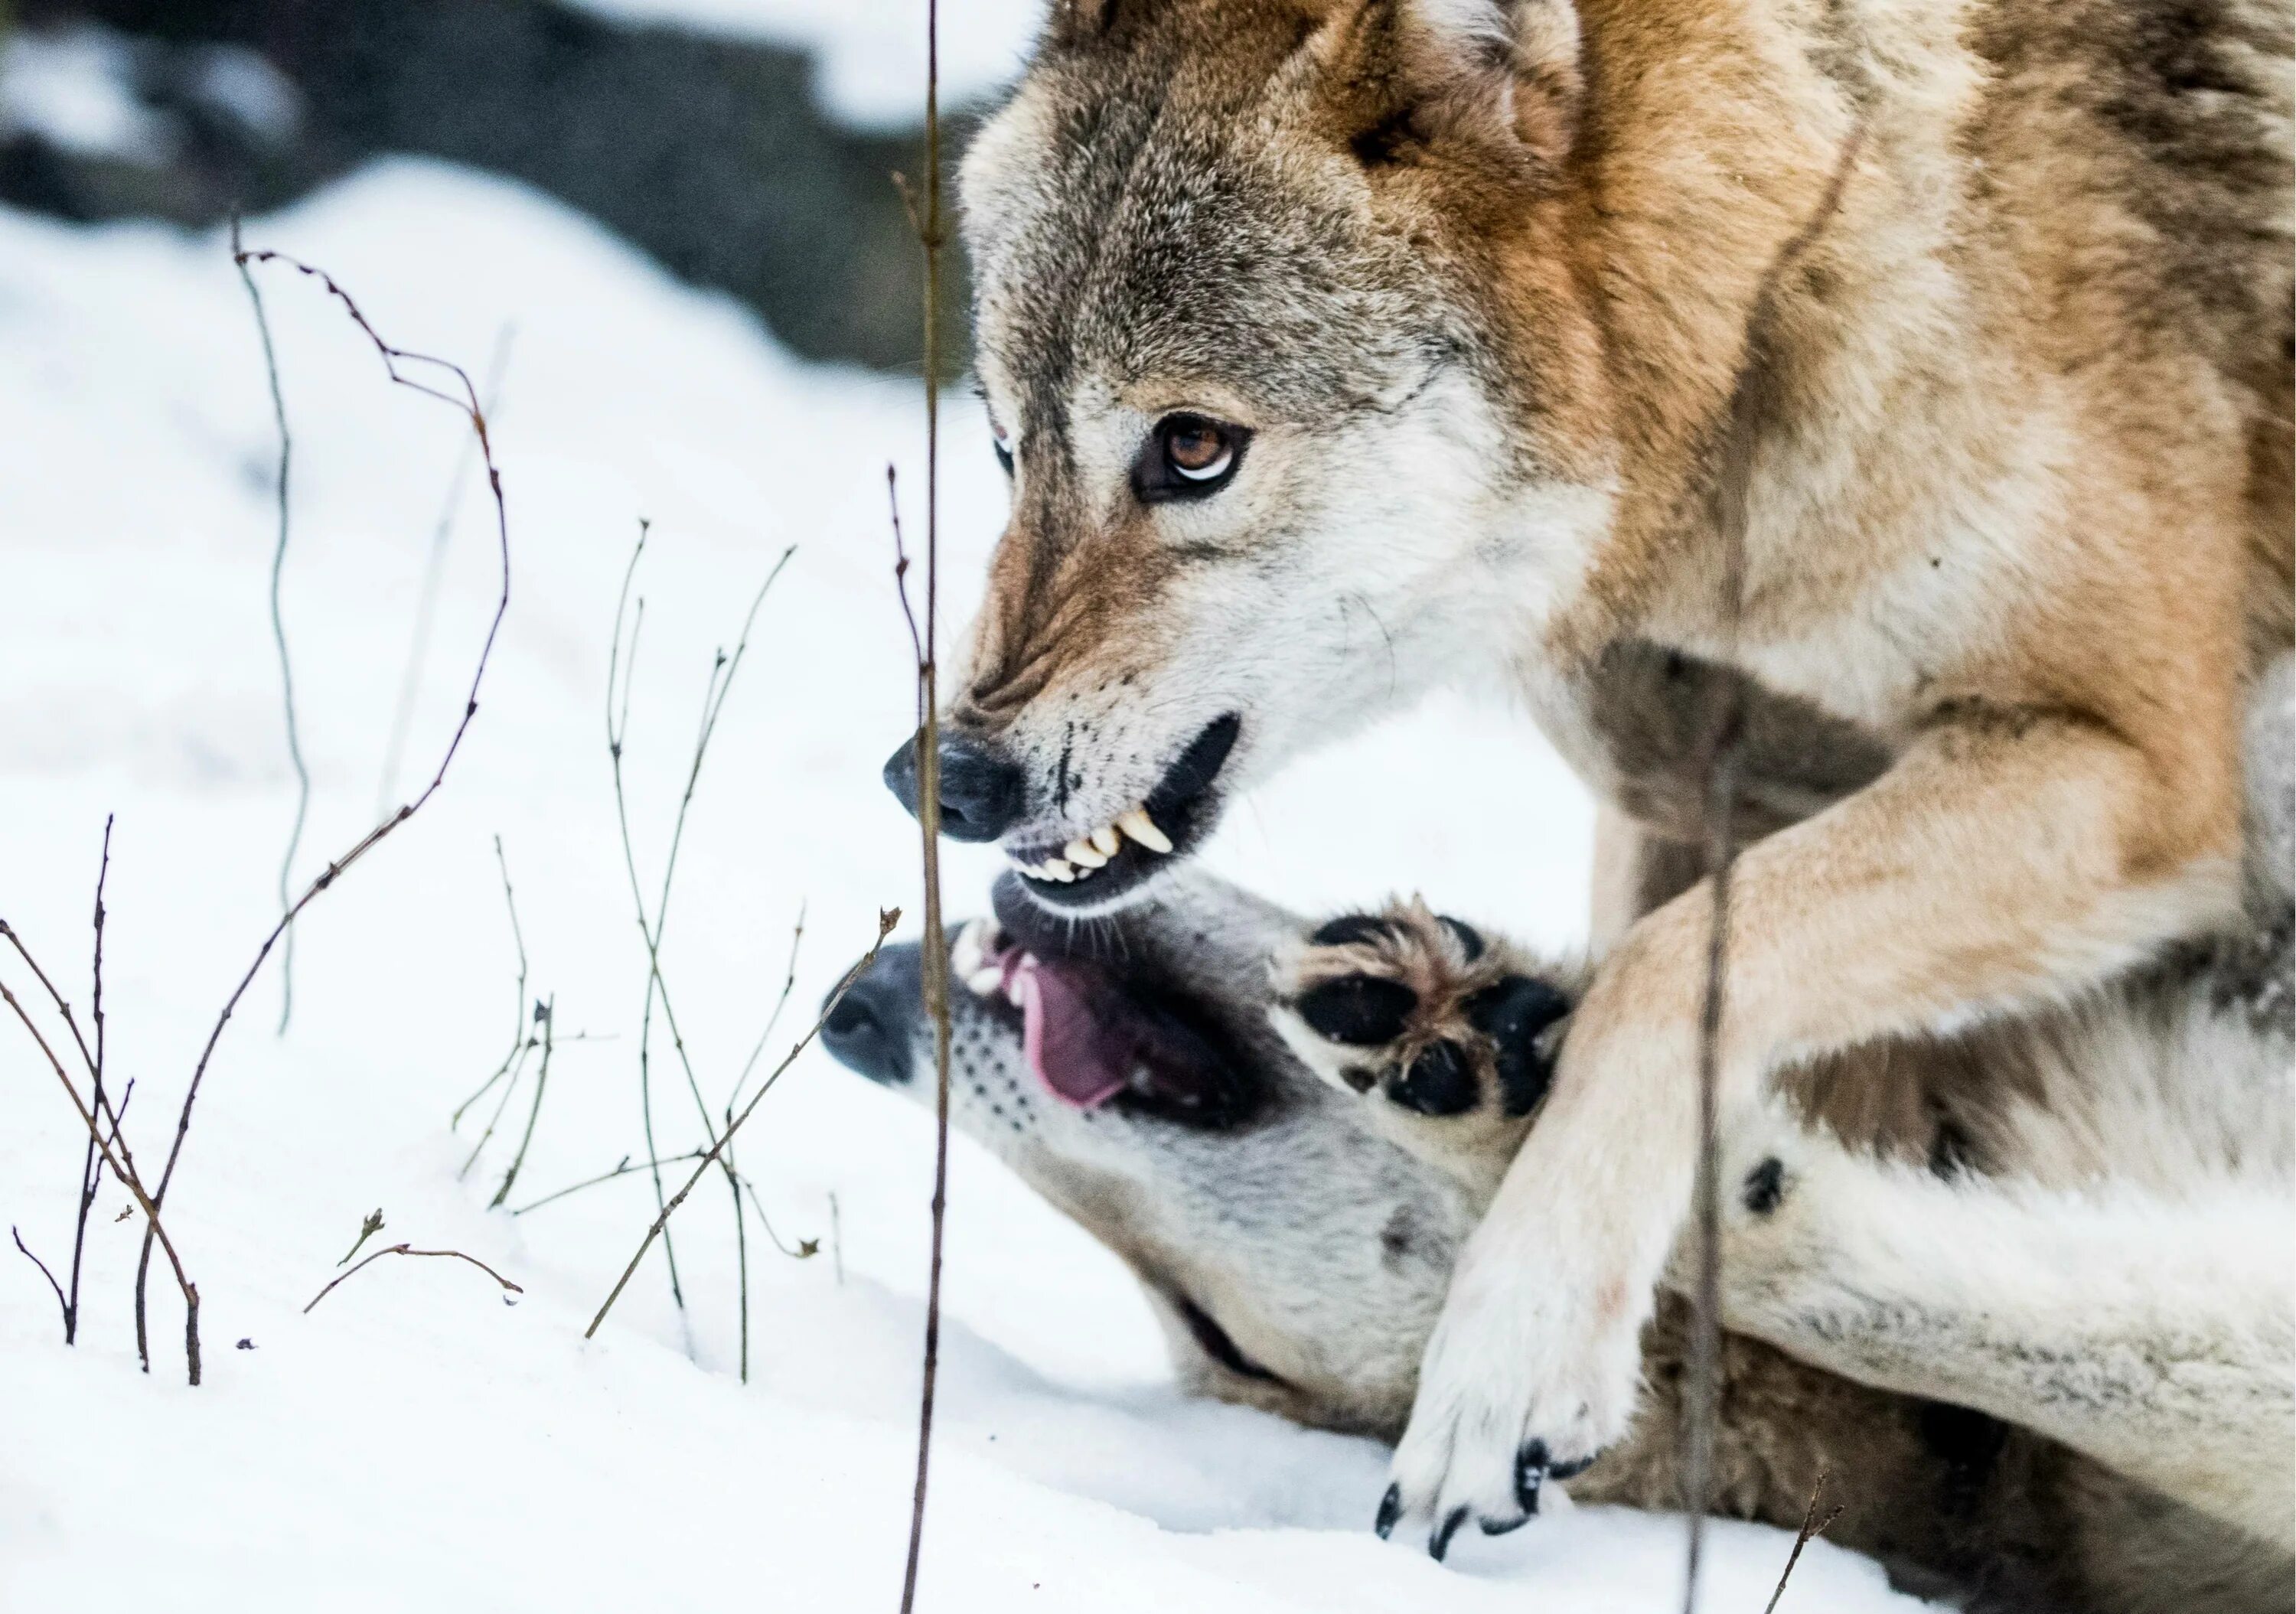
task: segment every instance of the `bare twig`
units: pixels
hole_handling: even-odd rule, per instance
[[[512,1039],[500,1064],[483,1084],[457,1107],[450,1120],[450,1129],[458,1128],[460,1120],[467,1110],[510,1072],[513,1061],[529,1043],[527,954],[501,837],[498,832],[492,838],[517,956]]]
[[[645,602],[640,597],[632,614],[630,589],[650,537],[651,520],[641,517],[638,535],[619,593],[611,644],[605,712],[608,746],[621,840],[634,897],[639,889],[628,824],[622,759]],[[660,1150],[656,1138],[651,1094],[650,1036],[642,1028],[638,1063],[643,1135],[659,1215],[666,1215],[667,1191],[659,1170]],[[672,1239],[664,1233],[665,1262],[673,1302],[683,1315],[686,1308]],[[656,979],[650,968],[646,998],[649,1019]],[[623,623],[631,620],[625,669]],[[615,698],[619,682],[621,699],[618,710]]]
[[[697,1148],[666,1159],[633,1163],[627,1157],[611,1170],[583,1180],[511,1209],[511,1215],[520,1216],[586,1189],[663,1166],[700,1159],[704,1151]]]
[[[505,1292],[504,1298],[524,1292],[522,1286],[504,1277],[487,1264],[462,1251],[452,1249],[419,1249],[403,1242],[379,1249],[329,1282],[303,1309],[305,1315],[339,1285],[376,1261],[390,1256],[455,1258],[477,1267],[494,1279]]]
[[[74,1331],[74,1309],[64,1290],[45,1262],[25,1244],[17,1228],[12,1223],[11,1233],[17,1248],[39,1271],[48,1282],[59,1304],[67,1345],[72,1342]]]
[[[368,340],[381,359],[390,381],[453,406],[466,415],[480,447],[495,509],[500,583],[497,599],[472,672],[463,710],[430,780],[414,797],[390,812],[323,870],[279,917],[226,1001],[199,1056],[178,1114],[176,1128],[149,1210],[162,1205],[177,1167],[206,1072],[226,1028],[266,960],[299,914],[372,849],[421,809],[441,787],[479,708],[478,695],[510,602],[511,578],[507,511],[500,471],[495,461],[487,419],[468,373],[450,361],[395,347],[382,338],[351,296],[325,272],[285,254],[234,247],[234,262],[243,266],[279,263],[320,283]],[[150,1217],[137,1268],[135,1305],[139,1356],[149,1369],[145,1296],[151,1250],[160,1226],[156,1216]],[[431,385],[402,369],[420,365],[431,367],[453,378],[455,392]],[[196,1359],[196,1337],[190,1340],[192,1356]]]
[[[639,1041],[640,1087],[649,1157],[658,1157],[651,1105],[651,1034],[658,1003],[706,1139],[714,1144],[718,1135],[663,971],[661,956],[683,840],[709,745],[747,650],[757,616],[772,587],[795,552],[793,545],[779,557],[754,595],[732,652],[718,650],[706,684],[696,739],[668,841],[660,888],[650,912],[637,869],[622,768],[627,733],[628,685],[626,680],[619,723],[613,716],[612,686],[616,660],[610,659],[609,715],[610,752],[625,867],[648,964]],[[720,1163],[729,1191],[736,1235],[743,1381],[747,1379],[749,1318],[747,1240],[736,1163],[729,1153]],[[624,584],[623,600],[651,529],[644,522]],[[654,1176],[659,1210],[664,1207],[658,1171]],[[617,606],[617,658],[622,609]],[[679,1294],[672,1260],[673,1293]],[[635,629],[631,660],[635,667]]]
[[[102,999],[102,952],[106,914],[104,899],[113,815],[107,814],[93,914],[94,944],[91,984],[91,1015],[94,1036],[94,1051],[91,1064],[92,1080],[91,1110],[101,1118],[109,1107],[104,1087],[105,1020]],[[92,1135],[84,1151],[66,1306],[66,1343],[75,1343],[79,1313],[79,1292],[86,1229],[102,1176],[96,1138]],[[116,1117],[112,1127],[116,1136],[119,1124]]]
[[[473,441],[466,438],[459,451],[431,542],[421,585],[412,640],[385,750],[376,803],[378,815],[389,810],[420,688],[438,600],[443,579],[445,556],[468,478],[477,460]],[[507,322],[499,330],[489,362],[481,406],[489,421],[499,421],[503,385],[516,326]]]
[[[926,268],[923,301],[926,434],[925,607],[922,653],[918,661],[918,787],[923,890],[922,981],[925,1007],[935,1028],[936,1137],[930,1260],[915,1478],[900,1606],[901,1614],[912,1614],[914,1606],[926,1504],[937,1382],[949,1134],[951,1031],[939,858],[939,825],[937,635],[938,610],[938,413],[940,361],[940,276],[943,240],[941,151],[939,111],[939,0],[927,0],[926,167],[925,203],[920,233]],[[905,614],[908,609],[905,577],[897,572]],[[905,554],[896,563],[906,572]]]
[[[521,1078],[527,1057],[537,1045],[534,1039],[529,1037],[521,1040],[513,1053],[513,1061],[509,1069],[509,1078],[479,1138],[457,1173],[458,1181],[467,1176],[493,1135],[505,1110],[516,1094]]]
[[[167,1258],[184,1300],[186,1312],[185,1338],[189,1383],[200,1384],[201,1364],[198,1323],[200,1301],[196,1285],[189,1279],[169,1236],[160,1222],[156,1197],[146,1192],[124,1145],[104,1141],[97,1114],[83,1102],[64,1067],[27,1010],[4,982],[0,982],[0,998],[20,1020],[54,1071],[92,1138],[95,1138],[102,1159],[127,1188],[147,1220],[147,1241],[154,1236]],[[28,963],[32,963],[29,951],[4,921],[0,921],[0,935],[10,940]]]
[[[260,341],[279,443],[275,483],[276,531],[269,579],[269,612],[281,676],[288,755],[297,782],[296,810],[277,875],[277,900],[283,911],[290,905],[292,864],[307,823],[312,783],[300,743],[291,659],[284,629],[282,597],[283,569],[291,536],[290,485],[292,445],[273,337],[262,296],[242,246],[240,217],[234,212],[230,220],[230,245],[234,264],[250,300]],[[277,1030],[283,1035],[291,1016],[294,935],[291,925],[282,941],[282,1010]]]
[[[586,1338],[593,1338],[657,1238],[664,1235],[668,1222],[788,1068],[818,1034],[822,1025],[852,985],[874,962],[886,937],[899,921],[898,908],[881,912],[877,935],[865,956],[848,971],[824,1004],[820,1017],[783,1058],[700,1159],[693,1173],[667,1202],[584,1333]]]
[[[1734,815],[1743,726],[1743,684],[1733,678],[1710,737],[1705,758],[1710,921],[1697,1056],[1699,1146],[1693,1200],[1697,1252],[1687,1417],[1684,1431],[1683,1501],[1688,1521],[1684,1610],[1694,1614],[1700,1585],[1718,1397],[1720,1215],[1718,1086],[1726,1002],[1726,962],[1737,845]],[[1845,141],[1816,209],[1782,247],[1765,271],[1751,311],[1734,391],[1710,458],[1703,516],[1719,538],[1723,557],[1721,660],[1734,667],[1745,605],[1747,545],[1753,464],[1760,434],[1780,413],[1777,357],[1780,292],[1788,277],[1836,214],[1866,134],[1862,121]]]
[[[528,1155],[547,1089],[547,1081],[554,1045],[554,996],[536,1007],[536,1018],[543,1028],[541,1057],[537,1068],[537,1085],[525,1128],[520,1144],[488,1208],[496,1209],[504,1204]]]
[[[793,991],[806,921],[806,905],[802,901],[793,929],[784,981],[769,1016],[739,1075],[726,1105],[729,1110],[740,1102],[742,1093],[779,1021]]]
[[[1804,1520],[1800,1528],[1776,1587],[1763,1614],[1775,1614],[1792,1576],[1805,1548],[1812,1539],[1823,1535],[1841,1516],[1844,1506],[1837,1503],[1821,1521],[1816,1515],[1820,1498],[1828,1476],[1822,1470],[1815,1484]]]

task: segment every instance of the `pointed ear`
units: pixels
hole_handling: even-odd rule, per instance
[[[1340,5],[1327,25],[1327,64],[1348,57],[1350,77],[1406,89],[1420,117],[1517,143],[1536,161],[1551,167],[1568,158],[1578,131],[1584,90],[1578,19],[1573,0],[1361,0],[1356,6]]]

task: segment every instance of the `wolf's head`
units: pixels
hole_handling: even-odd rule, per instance
[[[1611,462],[1597,330],[1566,254],[1571,203],[1562,171],[1578,117],[1578,35],[1569,0],[1078,0],[1057,5],[1025,82],[973,144],[962,173],[965,230],[978,282],[979,372],[996,449],[1012,469],[1014,503],[947,712],[941,797],[950,833],[1003,842],[1037,901],[1084,913],[1115,906],[1211,826],[1221,801],[1293,755],[1444,684],[1496,671],[1536,627],[1608,511]],[[914,800],[914,762],[903,756],[888,777]]]

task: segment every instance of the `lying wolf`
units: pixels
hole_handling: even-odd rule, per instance
[[[2240,710],[2255,670],[2291,643],[2291,15],[2273,0],[1059,0],[1029,73],[965,160],[964,230],[978,280],[979,373],[1015,500],[949,714],[940,807],[953,831],[1004,842],[1039,903],[1088,914],[1137,897],[1254,777],[1439,683],[1511,683],[1596,788],[1627,806],[1600,713],[1607,659],[1638,641],[1724,662],[1862,729],[1887,763],[1858,790],[1764,843],[1739,869],[1718,1087],[1724,1112],[1751,1111],[1800,1060],[2070,996],[2221,922],[2237,896]],[[1608,952],[1573,1018],[1553,1102],[1464,1255],[1396,1468],[1406,1517],[1521,1516],[1543,1463],[1582,1461],[1624,1430],[1635,1390],[1636,1341],[1689,1200],[1698,1143],[1693,1062],[1710,913],[1702,884],[1641,918]]]
[[[2018,1614],[2287,1610],[2296,1579],[2291,1514],[2296,1355],[2288,1271],[2296,1256],[2296,1069],[2284,926],[2269,943],[2194,953],[2079,1008],[1901,1057],[1916,1103],[1883,1113],[1859,1102],[1870,1086],[1812,1080],[1798,1096],[1818,1127],[1771,1118],[1732,1140],[1723,1260],[1725,1323],[1714,1492],[1718,1512],[1793,1528],[1824,1474],[1833,1540],[1881,1557],[1906,1588]],[[952,1118],[1132,1266],[1164,1324],[1185,1385],[1315,1425],[1392,1439],[1401,1431],[1455,1261],[1526,1131],[1536,1129],[1554,1035],[1586,976],[1411,906],[1324,927],[1357,949],[1401,948],[1477,976],[1494,1011],[1462,1028],[1454,1080],[1366,1041],[1367,1063],[1385,1065],[1367,1105],[1308,1070],[1270,1027],[1270,962],[1300,941],[1297,918],[1193,872],[1164,886],[1157,901],[1088,927],[1048,918],[1004,883],[997,924],[978,921],[955,940]],[[1629,1435],[1571,1480],[1575,1496],[1663,1510],[1678,1506],[1686,1308],[1669,1298],[1643,1336],[1644,1398]],[[933,1041],[920,1008],[920,953],[892,947],[833,1011],[824,1036],[848,1066],[931,1105]]]

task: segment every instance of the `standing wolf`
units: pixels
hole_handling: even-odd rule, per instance
[[[1597,790],[1633,806],[1604,670],[1636,643],[1720,661],[1850,725],[1882,754],[1875,778],[1747,853],[1737,873],[1719,1088],[1726,1119],[1746,1113],[1782,1065],[2070,996],[2232,910],[2241,843],[2238,719],[2257,668],[2292,641],[2290,12],[2283,0],[1062,0],[1018,94],[977,139],[963,174],[967,236],[979,275],[979,372],[1015,499],[946,729],[942,813],[952,833],[1003,841],[1040,902],[1087,914],[1132,897],[1213,823],[1221,800],[1296,753],[1442,683],[1509,679]],[[1459,1262],[1398,1459],[1387,1518],[1517,1523],[1545,1473],[1578,1465],[1624,1430],[1636,1388],[1636,1338],[1688,1203],[1696,1151],[1693,1057],[1710,896],[1702,883],[1636,922],[1611,947],[1574,1016],[1547,1108]],[[1700,497],[1745,360],[1751,309],[1787,242],[1824,219],[1777,285],[1743,491],[1742,610],[1728,605],[1734,561]],[[1338,1077],[1350,1028],[1309,1017]]]

